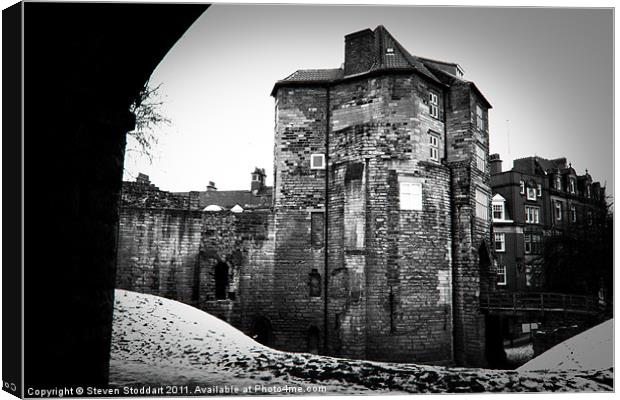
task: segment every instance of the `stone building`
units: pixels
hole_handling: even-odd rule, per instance
[[[488,110],[491,106],[473,82],[465,80],[459,64],[412,56],[382,25],[345,36],[345,62],[340,69],[300,70],[277,82],[272,91],[276,114],[273,188],[263,188],[264,171],[255,170],[248,195],[217,194],[216,190],[172,194],[189,207],[151,208],[128,202],[121,212],[118,286],[176,298],[219,316],[266,344],[284,350],[317,352],[336,356],[388,361],[467,365],[485,365],[485,319],[479,308],[480,292],[495,290],[496,272],[492,264],[491,233]]]
[[[578,175],[570,163],[564,157],[550,160],[535,156],[514,160],[513,169],[502,172],[502,162],[497,154],[492,154],[490,158],[491,180],[494,195],[492,200],[493,212],[494,244],[498,266],[498,289],[508,291],[540,291],[545,289],[542,268],[543,243],[546,236],[571,229],[589,229],[599,232],[607,213],[605,188],[598,182],[594,182],[587,169],[583,175]]]

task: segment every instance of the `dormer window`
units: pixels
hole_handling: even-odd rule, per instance
[[[556,176],[555,185],[555,189],[558,190],[562,190],[562,187],[561,176],[559,175]]]
[[[588,184],[586,186],[586,197],[589,198],[591,197],[591,186],[592,185]]]
[[[575,180],[573,178],[569,178],[569,186],[570,192],[571,194],[575,194]]]
[[[539,182],[539,184],[537,184],[537,197],[542,197],[542,186]]]
[[[525,192],[525,182],[522,180],[521,179],[519,183],[520,185],[520,194],[524,194]]]
[[[431,117],[435,118],[439,118],[439,116],[438,109],[439,111],[438,95],[432,91],[429,91],[429,113]]]
[[[506,201],[504,197],[499,194],[495,194],[492,199],[492,206],[493,216],[492,214],[493,221],[505,221],[506,219],[505,201]]]
[[[320,170],[325,169],[325,154],[312,154],[311,157],[311,169],[316,170]]]
[[[389,46],[386,50],[386,54],[389,55],[394,55],[394,49],[390,47]]]

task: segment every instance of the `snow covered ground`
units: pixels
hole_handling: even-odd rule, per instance
[[[447,392],[566,391],[612,391],[613,370],[580,371],[526,372],[436,367],[412,364],[395,364],[333,358],[309,354],[280,352],[261,345],[226,323],[209,314],[184,304],[155,296],[116,290],[110,373],[111,387],[158,387],[174,385],[177,395],[200,395],[229,393],[250,394],[274,393],[279,394],[301,393],[314,395],[321,394],[355,394]]]
[[[613,319],[610,319],[555,346],[539,356],[531,360],[517,369],[520,371],[553,370],[599,370],[613,368]]]

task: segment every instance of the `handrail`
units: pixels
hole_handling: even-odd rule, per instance
[[[548,311],[581,312],[596,312],[598,309],[596,300],[593,296],[569,294],[550,292],[487,292],[485,295],[480,297],[480,305],[481,309],[510,311],[514,312],[521,311],[534,311],[538,310],[543,312]]]

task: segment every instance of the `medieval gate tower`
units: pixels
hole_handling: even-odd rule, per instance
[[[479,296],[492,272],[488,247],[491,221],[488,158],[489,141],[487,112],[491,106],[472,81],[465,80],[458,64],[411,56],[382,25],[373,30],[367,29],[345,36],[345,66],[339,69],[299,70],[275,84],[272,94],[276,102],[274,204],[275,251],[274,268],[283,287],[282,298],[291,308],[288,318],[307,318],[292,325],[304,327],[311,319],[321,333],[319,339],[325,354],[390,361],[453,363],[461,365],[484,365],[484,320],[479,310]],[[314,282],[315,293],[297,290],[299,280]]]

